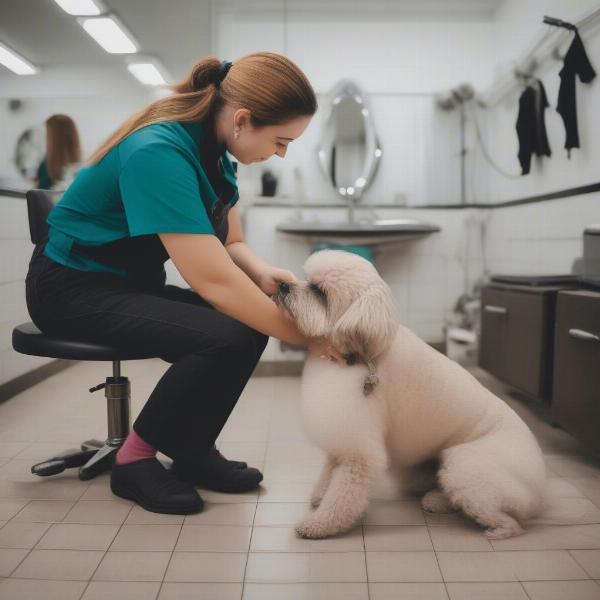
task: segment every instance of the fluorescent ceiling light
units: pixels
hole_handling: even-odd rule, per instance
[[[137,46],[132,35],[125,28],[114,16],[104,16],[106,17],[83,18],[78,20],[89,35],[93,37],[98,44],[109,53],[133,53],[137,52]]]
[[[166,81],[158,68],[154,62],[147,61],[149,62],[133,62],[128,64],[127,68],[142,84],[155,86],[162,85],[166,85]]]
[[[82,16],[89,16],[100,15],[103,11],[97,0],[55,0],[56,3],[67,13],[71,15]]]
[[[0,63],[18,75],[31,75],[37,73],[37,68],[32,64],[13,50],[1,43],[0,44]]]

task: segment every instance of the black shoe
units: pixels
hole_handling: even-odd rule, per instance
[[[124,464],[113,464],[110,483],[112,492],[116,495],[134,501],[148,511],[171,514],[188,514],[200,512],[203,508],[203,500],[198,494],[194,487],[176,478],[170,470],[165,469],[161,463],[155,457]]]
[[[174,461],[172,467],[173,472],[181,480],[203,488],[215,491],[229,493],[239,493],[255,489],[263,479],[262,473],[256,468],[248,467],[246,462],[238,461],[229,461],[213,446],[201,461],[193,464],[184,464],[180,461]]]

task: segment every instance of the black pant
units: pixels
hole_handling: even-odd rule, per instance
[[[135,283],[110,273],[84,272],[61,265],[41,253],[42,246],[38,246],[32,258],[26,281],[27,306],[32,320],[45,333],[150,352],[172,364],[159,381],[132,427],[144,440],[171,458],[191,465],[205,454],[217,438],[261,356],[268,340],[267,336],[216,310],[193,291],[170,285]]]

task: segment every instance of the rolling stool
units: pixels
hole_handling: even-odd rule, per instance
[[[82,361],[111,361],[113,366],[112,376],[107,377],[105,381],[89,389],[91,393],[103,388],[107,400],[108,434],[106,441],[91,440],[81,443],[81,451],[53,457],[31,467],[31,472],[41,476],[53,475],[61,472],[68,468],[79,467],[79,479],[88,480],[111,468],[117,451],[126,439],[130,429],[130,379],[121,375],[121,360],[137,360],[156,357],[152,354],[136,353],[115,347],[69,338],[62,338],[44,334],[30,321],[14,327],[12,335],[12,344],[15,351],[28,355]],[[46,220],[53,205],[50,192],[42,190],[29,190],[26,195],[31,242],[37,245],[44,242],[47,237],[47,227]]]

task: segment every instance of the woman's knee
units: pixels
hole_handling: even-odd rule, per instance
[[[226,355],[244,357],[250,359],[258,360],[262,354],[270,337],[238,321],[236,321],[229,327],[223,333],[221,349]]]

